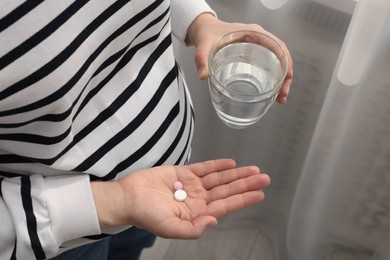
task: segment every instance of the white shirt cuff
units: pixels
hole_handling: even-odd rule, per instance
[[[100,234],[101,232],[97,216],[97,214],[88,175],[80,175],[78,176],[69,176],[49,177],[44,179],[46,191],[47,205],[51,222],[51,227],[53,235],[59,245],[67,241],[85,236]]]

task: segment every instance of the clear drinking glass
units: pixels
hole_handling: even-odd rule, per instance
[[[225,35],[218,40],[210,53],[208,62],[209,70],[209,88],[212,102],[217,114],[224,123],[230,127],[239,129],[244,128],[258,122],[273,104],[285,78],[288,66],[287,57],[283,49],[275,40],[264,34],[254,31],[236,31]]]

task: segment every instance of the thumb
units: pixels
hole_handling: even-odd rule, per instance
[[[208,57],[213,45],[213,43],[209,41],[205,40],[197,46],[195,54],[195,63],[198,70],[198,73],[199,79],[204,80],[209,76],[208,63]]]
[[[215,217],[211,216],[203,216],[196,218],[193,222],[194,229],[196,230],[195,234],[198,234],[195,236],[199,237],[202,233],[203,234],[206,229],[206,228],[211,227],[217,225],[217,220]]]

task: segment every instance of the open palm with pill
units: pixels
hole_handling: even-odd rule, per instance
[[[104,228],[125,225],[134,225],[147,230],[161,237],[172,238],[193,239],[199,237],[207,227],[215,225],[218,218],[263,200],[264,196],[262,189],[271,183],[268,175],[261,173],[257,166],[236,167],[235,161],[228,159],[222,159],[193,164],[186,166],[163,166],[142,170],[132,173],[117,181],[112,181],[107,183],[93,182],[92,187],[100,225]],[[174,194],[177,188],[173,187],[175,182],[180,182],[183,186],[179,188],[186,192],[187,197],[182,201],[176,200]]]

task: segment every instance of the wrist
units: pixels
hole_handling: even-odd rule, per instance
[[[126,210],[123,193],[118,181],[99,182],[97,181],[95,182],[91,182],[91,187],[95,203],[99,224],[101,229],[116,227],[124,225],[128,225],[131,223],[126,223],[127,218],[125,214]]]
[[[198,41],[197,40],[199,30],[208,23],[210,23],[218,19],[211,13],[207,12],[203,13],[196,17],[196,18],[191,24],[188,29],[187,34],[186,41],[185,39],[186,44],[196,46]]]

